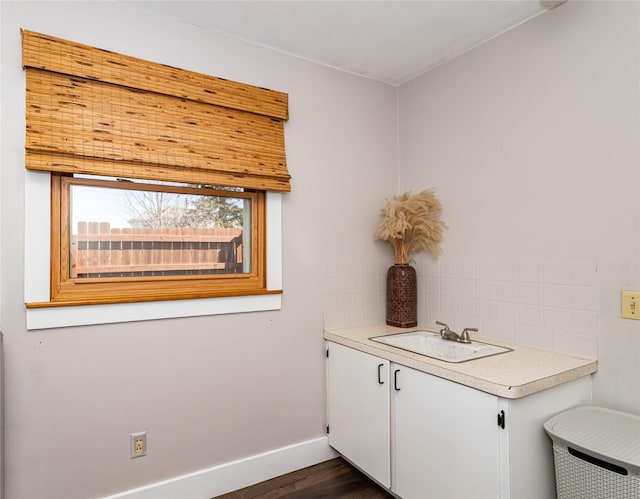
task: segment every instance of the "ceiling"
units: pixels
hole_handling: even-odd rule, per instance
[[[430,69],[467,51],[566,0],[441,0],[405,1],[398,0],[318,1],[188,1],[120,0],[128,4],[205,28],[225,33],[241,39],[372,79],[395,85],[401,84]]]

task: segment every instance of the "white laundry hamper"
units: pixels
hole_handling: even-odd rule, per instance
[[[554,416],[544,423],[544,428],[552,440],[557,494],[558,499],[602,499],[606,498],[627,499],[640,499],[640,417],[622,412],[595,406],[581,406],[566,411]]]

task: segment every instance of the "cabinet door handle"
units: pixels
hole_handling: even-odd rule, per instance
[[[505,428],[505,414],[504,410],[501,410],[499,414],[498,412],[497,422],[498,426],[503,429]]]
[[[381,364],[378,365],[378,383],[382,385],[384,384],[384,382],[381,378],[381,368],[385,365],[381,363]]]
[[[398,386],[398,374],[400,371],[399,369],[394,371],[394,388],[396,391],[400,391],[400,389]]]

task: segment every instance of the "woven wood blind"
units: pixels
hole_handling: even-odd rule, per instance
[[[288,119],[288,98],[287,94],[167,66],[24,30],[22,36],[27,95],[26,168],[35,170],[102,175],[281,191],[290,191],[290,177],[286,164],[283,123]]]

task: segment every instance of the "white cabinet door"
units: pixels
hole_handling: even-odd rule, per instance
[[[502,497],[508,497],[512,499],[552,499],[556,497],[554,468],[552,453],[552,443],[542,425],[551,417],[570,408],[591,403],[591,378],[587,376],[536,393],[523,398],[510,400],[503,399],[501,403],[506,413],[506,429],[504,433],[508,444],[501,449],[505,458],[503,462],[503,490]]]
[[[328,402],[329,444],[344,456],[384,486],[390,487],[390,448],[389,361],[334,343],[330,343],[328,362]]]
[[[394,411],[393,432],[394,492],[404,499],[453,498],[500,498],[499,477],[499,428],[497,424],[498,397],[399,365],[392,364],[391,369]]]

